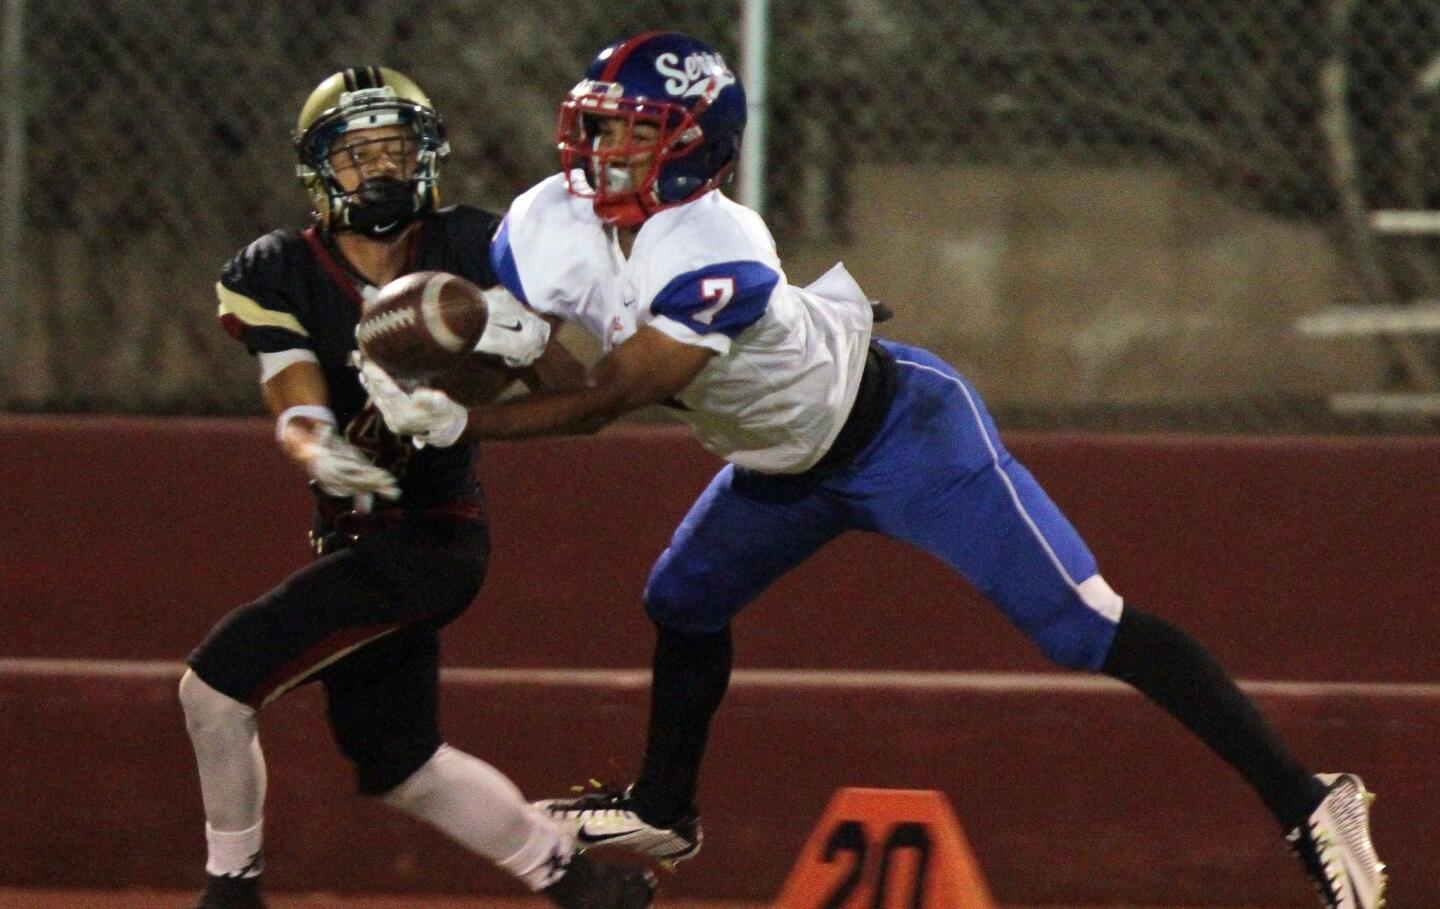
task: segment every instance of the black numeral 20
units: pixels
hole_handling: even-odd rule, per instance
[[[895,826],[883,845],[870,909],[883,909],[893,855],[898,850],[907,848],[916,850],[917,860],[913,889],[906,909],[922,909],[931,845],[931,841],[925,825],[906,821]],[[869,849],[869,838],[865,826],[858,821],[846,820],[835,826],[826,842],[822,857],[827,863],[835,861],[838,852],[851,852],[854,856],[851,867],[818,909],[841,909],[860,884],[864,875]]]

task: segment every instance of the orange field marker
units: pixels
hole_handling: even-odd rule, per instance
[[[939,791],[844,788],[837,791],[807,841],[775,903],[773,909],[994,909],[992,898],[948,799]]]

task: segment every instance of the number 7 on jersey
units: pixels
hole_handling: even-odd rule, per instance
[[[710,325],[715,317],[734,297],[735,286],[734,279],[729,277],[703,279],[700,287],[702,300],[713,301],[710,305],[695,312],[693,319],[699,323]]]

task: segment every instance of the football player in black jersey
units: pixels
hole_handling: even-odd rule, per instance
[[[437,208],[439,164],[448,151],[440,119],[425,94],[407,77],[386,67],[363,67],[336,73],[317,86],[303,107],[296,132],[300,175],[312,199],[316,223],[303,230],[276,230],[251,243],[224,267],[217,287],[221,323],[258,358],[264,398],[276,418],[276,437],[284,453],[308,474],[319,505],[312,534],[316,559],[268,593],[228,614],[190,655],[179,693],[198,763],[208,838],[207,882],[200,909],[261,909],[262,813],[267,775],[257,735],[257,714],[296,685],[318,680],[327,691],[329,720],[340,749],[354,764],[359,790],[429,823],[562,906],[590,909],[642,909],[650,904],[654,880],[645,872],[592,862],[497,769],[442,742],[437,719],[438,631],[467,608],[484,580],[490,548],[482,494],[474,476],[474,445],[416,447],[388,430],[356,377],[354,332],[364,300],[397,276],[421,269],[455,273],[486,289],[497,285],[488,252],[497,217],[464,205]],[[524,331],[485,333],[475,350],[502,357],[517,377],[541,386],[573,382],[580,366],[556,345],[546,345],[550,326],[500,290],[487,295],[487,304],[521,320]]]

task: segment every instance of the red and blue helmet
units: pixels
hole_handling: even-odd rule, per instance
[[[742,84],[718,52],[698,40],[673,32],[647,32],[613,43],[599,53],[562,104],[557,133],[558,150],[567,186],[572,193],[592,199],[597,214],[608,223],[635,228],[657,211],[688,202],[721,185],[737,161],[746,119],[746,102]],[[649,155],[650,165],[642,179],[633,179],[629,161]],[[611,140],[601,144],[602,119],[613,119]]]

